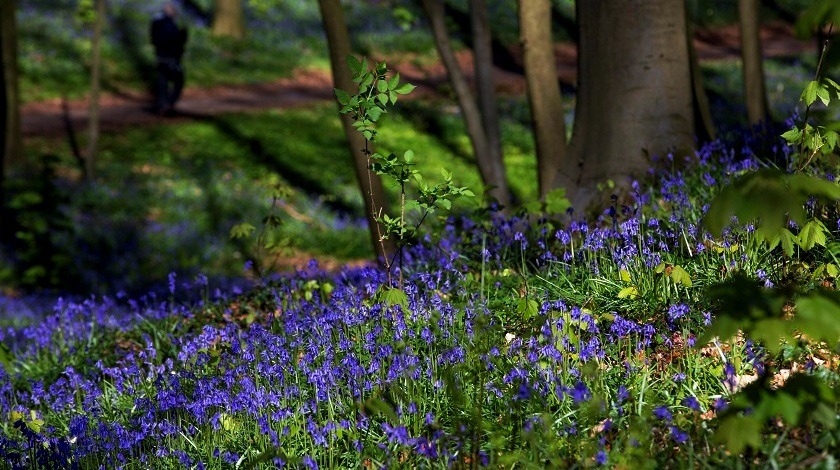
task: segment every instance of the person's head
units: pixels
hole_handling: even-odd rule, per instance
[[[163,4],[162,10],[166,16],[173,18],[177,17],[178,11],[174,2],[168,1]]]

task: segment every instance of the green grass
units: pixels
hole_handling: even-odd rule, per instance
[[[141,263],[142,278],[163,279],[170,270],[201,270],[208,275],[238,275],[245,259],[255,255],[249,242],[227,240],[232,226],[245,222],[258,226],[269,210],[269,187],[278,182],[292,189],[287,210],[278,211],[284,222],[277,236],[287,239],[294,252],[340,260],[370,258],[372,254],[364,220],[363,205],[334,104],[324,103],[307,108],[221,116],[188,122],[167,122],[156,125],[131,128],[101,136],[96,185],[77,185],[81,174],[63,138],[30,138],[25,142],[29,155],[55,155],[54,172],[67,181],[60,184],[66,196],[60,210],[73,228],[46,235],[71,254],[61,260],[69,271],[74,260],[93,270],[102,270],[100,256],[113,257],[126,249],[124,263]],[[459,117],[441,114],[438,135],[430,134],[423,123],[413,118],[415,109],[434,116],[437,104],[413,102],[383,119],[378,151],[401,153],[410,148],[416,153],[420,171],[430,183],[440,180],[440,167],[453,172],[457,185],[468,186],[481,195],[481,185]],[[506,121],[503,125],[506,156],[512,189],[522,200],[535,197],[533,145],[522,123]],[[475,209],[481,199],[458,201],[456,211]],[[386,184],[392,203],[397,203],[396,188]],[[78,244],[100,247],[87,254]],[[96,222],[96,229],[83,221]]]

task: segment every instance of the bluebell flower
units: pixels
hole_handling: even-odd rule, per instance
[[[683,399],[682,404],[688,408],[694,411],[701,411],[701,406],[699,400],[694,396],[688,396]]]
[[[666,406],[662,405],[654,408],[653,413],[654,417],[658,419],[663,421],[670,422],[673,417],[671,413]]]

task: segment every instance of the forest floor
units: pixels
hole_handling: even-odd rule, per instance
[[[173,116],[164,118],[152,113],[150,94],[134,91],[104,94],[101,98],[101,126],[104,131],[113,131],[132,126],[196,119],[215,115],[304,106],[317,102],[323,102],[333,97],[331,76],[324,70],[295,70],[290,77],[266,83],[199,88],[189,87],[189,70],[187,70],[186,88]],[[61,136],[71,130],[76,132],[84,128],[88,119],[88,104],[86,100],[53,100],[23,105],[21,112],[21,130],[24,137],[37,136]],[[385,58],[390,68],[400,72],[403,80],[418,85],[411,98],[439,95],[447,80],[445,69],[440,63],[418,60],[409,55],[401,55],[399,59]],[[711,29],[697,29],[694,43],[700,60],[740,59],[739,31],[736,25]],[[816,42],[796,39],[789,25],[781,23],[763,25],[761,35],[764,57],[791,57],[810,52],[816,53]],[[576,81],[576,45],[569,43],[556,44],[558,76],[561,82],[572,84]],[[498,92],[506,94],[520,94],[525,92],[525,80],[523,74],[497,69],[494,73]],[[468,50],[458,54],[463,68],[471,80],[472,58]],[[513,50],[514,57],[521,57],[520,51]]]

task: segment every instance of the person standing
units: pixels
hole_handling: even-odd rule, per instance
[[[167,115],[171,113],[182,92],[184,84],[184,72],[181,62],[187,40],[187,29],[177,23],[178,10],[173,2],[166,2],[163,6],[161,12],[155,16],[151,24],[151,41],[154,47],[157,61],[157,74],[155,111],[161,115]]]

